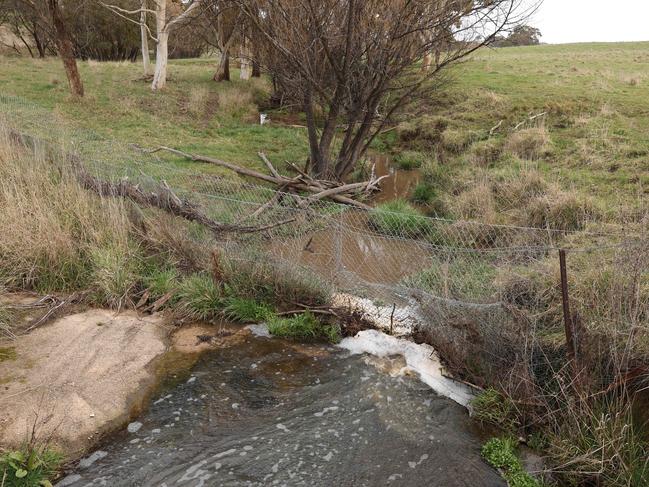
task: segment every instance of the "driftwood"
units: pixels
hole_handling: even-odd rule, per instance
[[[248,168],[239,166],[211,157],[189,153],[165,146],[161,146],[153,149],[146,149],[133,145],[140,150],[150,154],[162,151],[171,153],[192,161],[207,163],[228,169],[242,176],[251,177],[274,185],[281,190],[289,192],[296,191],[311,193],[306,199],[310,201],[316,201],[322,199],[329,199],[335,202],[370,210],[370,206],[353,198],[379,190],[379,184],[386,176],[375,178],[365,182],[345,184],[332,181],[315,179],[291,163],[291,167],[299,174],[295,177],[282,176],[263,153],[258,154],[271,174],[267,174]]]

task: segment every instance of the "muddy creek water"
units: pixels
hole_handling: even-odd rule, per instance
[[[448,399],[438,396],[415,376],[394,374],[404,366],[400,358],[373,358],[351,354],[339,348],[323,346],[299,346],[289,342],[248,335],[232,345],[205,352],[194,367],[174,385],[163,389],[144,414],[100,450],[86,458],[60,485],[153,486],[261,486],[271,485],[352,486],[396,485],[413,486],[498,486],[505,484],[479,457],[480,442],[463,407]]]

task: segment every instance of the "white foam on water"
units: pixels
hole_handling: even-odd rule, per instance
[[[343,339],[340,343],[340,347],[349,351],[353,354],[361,354],[366,353],[380,357],[387,357],[395,355],[403,355],[407,365],[406,369],[416,372],[424,383],[431,387],[436,393],[450,399],[467,408],[474,396],[472,390],[467,386],[448,378],[443,375],[443,367],[434,348],[426,344],[416,344],[405,339],[393,337],[376,330],[365,330],[360,332],[356,336]]]
[[[387,331],[391,328],[394,333],[398,335],[410,335],[418,322],[418,317],[417,308],[410,306],[402,306],[394,307],[391,305],[381,305],[375,304],[372,300],[345,293],[336,293],[332,299],[334,306],[345,307],[356,311],[362,313],[363,317],[379,328]]]

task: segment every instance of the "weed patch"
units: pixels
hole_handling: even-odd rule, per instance
[[[278,337],[302,340],[310,340],[325,339],[330,342],[337,343],[341,338],[341,332],[339,326],[335,324],[327,324],[321,323],[311,312],[306,312],[289,317],[280,317],[276,316],[272,317],[268,320],[268,327],[271,334]]]
[[[484,445],[481,452],[487,462],[499,470],[508,483],[509,487],[541,487],[541,483],[526,472],[525,471],[521,462],[516,453],[516,441],[510,438],[493,438]]]
[[[55,473],[62,461],[62,456],[56,452],[50,449],[33,449],[25,448],[21,450],[10,451],[0,455],[0,477],[3,487],[51,487],[52,485],[49,480]]]

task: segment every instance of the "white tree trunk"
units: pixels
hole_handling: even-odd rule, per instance
[[[166,84],[168,57],[168,38],[169,34],[166,30],[162,32],[158,33],[158,39],[156,53],[156,60],[155,71],[152,86],[152,90],[158,90],[164,88]]]
[[[146,26],[146,13],[145,9],[147,8],[147,0],[141,0],[141,8],[143,9],[140,15],[141,44],[143,68],[144,77],[150,75],[150,57],[148,43],[148,32]]]
[[[251,77],[252,69],[252,65],[249,59],[245,58],[241,58],[240,69],[240,79],[243,80],[249,80]]]
[[[154,76],[152,84],[152,90],[158,90],[164,88],[166,84],[168,56],[168,42],[169,32],[166,23],[166,0],[155,0],[156,6],[156,35],[157,39],[156,46],[156,63]]]

